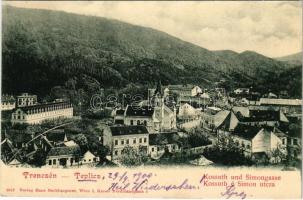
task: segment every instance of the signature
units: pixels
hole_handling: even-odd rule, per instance
[[[225,192],[221,192],[222,197],[226,197],[226,199],[229,199],[233,197],[237,197],[241,199],[245,199],[247,196],[247,194],[246,193],[242,191],[243,192],[238,192],[234,190],[236,190],[236,186],[235,188],[234,184],[230,184],[232,185],[226,187],[226,191]]]

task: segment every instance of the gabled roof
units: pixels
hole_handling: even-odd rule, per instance
[[[1,98],[1,102],[7,102],[14,103],[15,101],[15,100],[14,96],[10,95],[2,95]]]
[[[223,123],[230,113],[230,111],[226,110],[222,110],[218,112],[215,116],[215,126],[217,127]]]
[[[63,141],[68,138],[64,138],[66,137],[65,131],[64,133],[64,129],[56,129],[46,134],[47,141],[48,140],[52,142],[65,142]]]
[[[8,165],[20,165],[21,164],[20,160],[19,162],[16,158],[14,159],[10,162],[9,161]]]
[[[287,137],[287,135],[277,128],[275,127],[273,127],[272,132],[278,137]]]
[[[234,130],[233,133],[233,135],[235,135],[241,138],[248,140],[252,140],[262,128],[260,127],[253,126],[242,124],[238,124]]]
[[[281,99],[265,98],[260,98],[260,105],[265,105],[263,104],[270,105],[279,105],[298,106],[302,106],[303,104],[303,100],[299,99]]]
[[[248,107],[238,106],[234,106],[233,108],[232,106],[232,110],[235,114],[236,113],[240,112],[242,116],[249,117],[249,112],[250,114],[249,109]]]
[[[50,150],[48,154],[48,156],[54,156],[71,155],[80,155],[81,151],[80,152],[80,148],[77,144],[77,146],[65,147],[55,147]]]
[[[119,110],[116,110],[116,115],[124,115],[125,110],[121,109],[117,109]]]
[[[126,109],[126,113],[125,111],[126,116],[137,116],[148,117],[152,117],[152,116],[154,112],[154,111],[153,107],[149,106],[134,106],[128,105]]]
[[[109,127],[112,134],[112,136],[131,135],[142,134],[148,134],[148,131],[146,127],[144,126],[136,125],[132,125],[134,126],[111,126]]]
[[[87,153],[84,153],[83,157],[89,156],[96,157],[96,155],[95,155],[88,150],[88,151],[85,152]]]

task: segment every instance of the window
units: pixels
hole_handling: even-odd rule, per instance
[[[86,159],[82,160],[85,162],[86,162]]]
[[[117,156],[118,155],[118,151],[116,151],[113,153]]]
[[[296,144],[298,143],[297,140],[298,139],[293,139],[293,144],[297,145]]]
[[[140,125],[140,120],[137,120],[137,125]]]
[[[286,139],[284,137],[282,140],[282,144],[285,145],[286,143]]]
[[[139,143],[142,143],[142,138],[140,138],[139,141]]]
[[[129,143],[129,139],[127,139],[126,142],[127,146]]]
[[[147,126],[147,122],[148,121],[144,120],[144,126]]]
[[[151,151],[154,152],[154,147],[152,147]]]
[[[118,145],[118,140],[115,140],[115,145]]]
[[[121,140],[121,145],[124,145],[124,140]]]
[[[148,142],[147,141],[147,138],[144,138],[144,143]]]
[[[52,165],[52,160],[49,160],[49,165]]]
[[[130,125],[133,125],[133,120],[130,120]]]
[[[133,139],[133,144],[136,144],[136,139]]]
[[[56,165],[56,159],[54,159],[53,162],[54,165]]]
[[[89,159],[89,162],[91,162],[91,159]]]

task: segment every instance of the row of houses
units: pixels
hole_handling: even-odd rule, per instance
[[[214,132],[218,138],[229,136],[234,139],[239,146],[245,151],[247,155],[253,155],[258,153],[262,153],[267,156],[271,154],[274,150],[279,149],[282,153],[287,154],[286,147],[301,148],[301,138],[299,134],[295,136],[283,131],[279,128],[289,124],[289,120],[282,111],[278,110],[250,110],[246,107],[237,107],[230,110],[226,117],[219,126],[214,127]]]
[[[5,94],[1,96],[1,110],[12,110],[16,108],[17,107],[29,106],[37,104],[37,95],[32,95],[28,93],[21,93],[21,94],[15,97],[13,95],[9,95]]]
[[[177,140],[181,137],[177,131],[169,132],[149,133],[146,126],[140,125],[116,125],[114,126],[110,126],[106,127],[103,131],[103,144],[109,146],[111,154],[111,159],[115,161],[120,159],[126,146],[129,146],[133,148],[138,152],[142,153],[153,158],[157,158],[161,156],[164,152],[166,147],[170,152],[175,152],[180,151],[181,146]]]
[[[39,137],[34,140],[35,134],[15,133],[9,137],[4,134],[3,139],[1,143],[1,152],[2,150],[1,158],[6,164],[11,165],[23,165],[22,161],[26,160],[27,163],[31,163],[34,159],[34,156],[39,149],[42,154],[46,155],[43,165],[50,167],[69,166],[67,167],[73,166],[86,165],[88,164],[93,165],[99,163],[99,157],[89,151],[81,152],[80,146],[73,141],[70,136],[65,133],[63,129],[57,129],[52,131],[45,135]],[[16,154],[16,152],[22,148],[22,154]]]
[[[26,123],[27,124],[39,124],[46,120],[51,120],[61,118],[69,118],[73,117],[73,105],[67,102],[61,101],[59,102],[55,102],[40,104],[33,105],[20,107],[15,108],[12,113],[11,120],[12,123],[15,124],[17,123],[22,124]]]

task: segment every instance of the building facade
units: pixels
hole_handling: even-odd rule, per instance
[[[34,105],[37,104],[37,95],[31,95],[27,93],[22,93],[21,95],[17,96],[17,107],[21,107]]]
[[[1,109],[2,111],[7,110],[13,110],[15,108],[16,104],[15,98],[11,95],[2,95],[1,98]]]
[[[142,153],[146,153],[147,155],[148,146],[149,142],[148,131],[146,127],[141,125],[131,125],[129,126],[110,126],[105,128],[103,132],[103,144],[109,146],[110,148],[111,156],[112,160],[118,160],[122,157],[123,151],[126,147],[131,147],[136,151]]]
[[[20,107],[18,107],[13,111],[11,121],[13,124],[17,123],[24,124],[22,123],[33,124],[39,124],[43,122],[45,120],[51,120],[61,118],[69,118],[73,117],[73,108],[72,104],[65,102],[54,102],[56,103],[51,103],[35,105]]]
[[[77,145],[78,146],[64,147],[53,147],[49,152],[46,159],[46,165],[50,167],[68,166],[79,165],[80,163],[79,164],[81,157],[81,151],[79,146]]]

